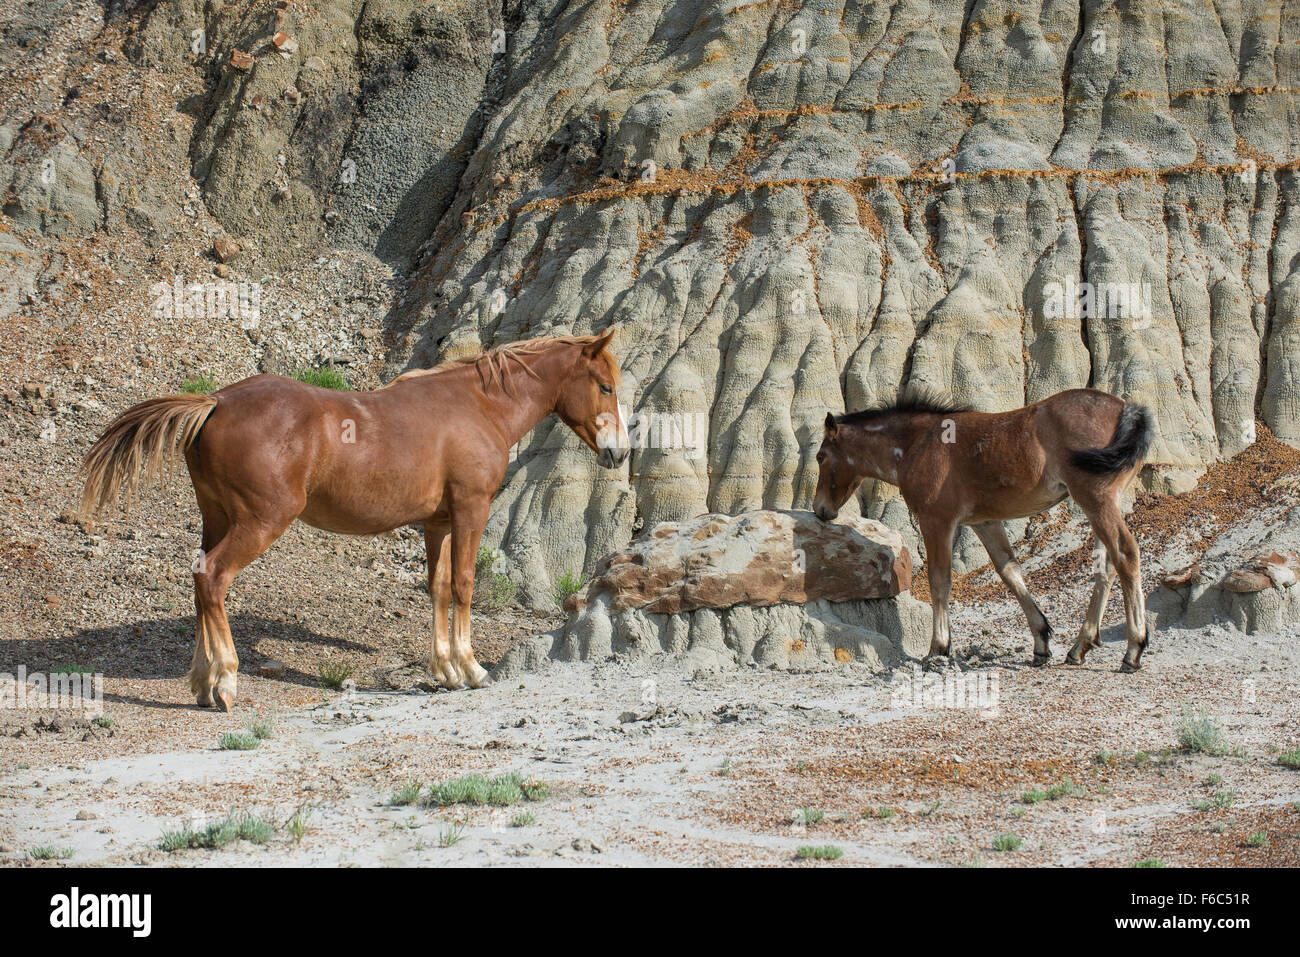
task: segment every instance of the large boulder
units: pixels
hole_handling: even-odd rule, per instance
[[[912,561],[898,534],[878,522],[857,517],[824,524],[806,512],[764,510],[732,516],[708,514],[683,522],[664,522],[626,548],[604,559],[586,589],[565,601],[569,617],[562,628],[520,642],[503,658],[493,675],[506,678],[554,660],[575,661],[669,655],[689,669],[731,667],[748,663],[783,669],[831,667],[856,662],[878,670],[924,654],[929,644],[930,609],[909,594]]]

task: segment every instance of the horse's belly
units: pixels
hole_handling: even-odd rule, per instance
[[[320,529],[343,534],[362,535],[379,534],[401,526],[422,523],[438,510],[438,496],[428,490],[408,485],[396,487],[387,484],[353,486],[346,489],[316,488],[309,494],[306,506],[298,518],[306,523]]]

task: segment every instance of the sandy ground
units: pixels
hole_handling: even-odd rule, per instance
[[[852,666],[816,674],[781,674],[750,669],[690,676],[666,662],[558,664],[518,681],[472,692],[354,691],[301,702],[279,713],[274,737],[252,751],[221,751],[217,735],[241,728],[241,715],[180,710],[205,741],[85,759],[16,766],[9,745],[0,782],[0,825],[7,864],[31,864],[26,851],[42,844],[74,851],[63,866],[92,863],[177,865],[708,864],[790,864],[802,845],[835,845],[844,855],[835,865],[1127,865],[1151,857],[1169,864],[1300,865],[1300,772],[1278,764],[1277,753],[1298,743],[1296,642],[1300,629],[1261,640],[1224,629],[1161,633],[1139,675],[1116,673],[1122,646],[1116,633],[1084,668],[1030,669],[1014,628],[1017,608],[1004,604],[959,609],[957,628],[991,633],[949,681],[996,681],[996,691],[964,707],[935,707],[897,690],[905,675],[875,676]],[[390,806],[392,793],[408,780],[427,785],[472,773],[518,772],[548,787],[546,798],[507,808]],[[157,847],[163,829],[215,821],[232,809],[254,812],[279,828],[270,842],[166,853]],[[1178,751],[1179,706],[1193,703],[1207,710],[1227,736],[1229,752],[1216,756]],[[1069,781],[1068,796],[1026,804],[1023,794]],[[306,808],[307,832],[295,841],[286,824],[297,808]],[[994,851],[995,838],[1010,833],[1022,840],[1018,851]],[[800,808],[823,812],[817,824],[792,823]],[[1230,795],[1227,807],[1197,811],[1195,804]],[[528,826],[511,826],[523,810],[535,817]],[[442,846],[461,825],[459,842]]]

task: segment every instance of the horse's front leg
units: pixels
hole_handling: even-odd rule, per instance
[[[940,520],[922,524],[922,533],[926,548],[926,562],[933,616],[931,645],[927,657],[951,656],[949,616],[948,608],[951,584],[952,549],[956,523],[949,520]]]
[[[450,554],[451,537],[447,525],[425,524],[426,555],[428,566],[428,588],[433,608],[433,634],[430,670],[436,680],[448,689],[459,689],[465,682],[452,661],[449,627],[452,564]]]
[[[471,604],[475,580],[476,560],[482,533],[488,517],[488,502],[486,498],[480,503],[467,503],[453,508],[451,542],[451,587],[453,603],[451,659],[459,674],[470,687],[479,688],[491,683],[487,673],[476,660],[471,643]]]

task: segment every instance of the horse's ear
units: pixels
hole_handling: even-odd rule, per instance
[[[590,358],[594,357],[600,353],[608,344],[611,340],[614,334],[614,328],[610,327],[605,332],[600,334],[583,348],[584,355]]]
[[[838,430],[838,426],[833,413],[828,412],[825,422],[825,433],[828,438],[835,438]]]

